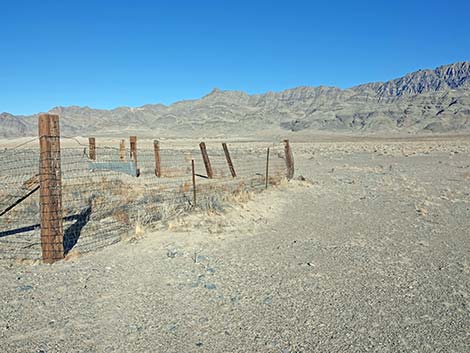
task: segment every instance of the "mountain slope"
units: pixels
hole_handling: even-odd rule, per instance
[[[384,98],[392,98],[415,95],[425,93],[459,89],[470,89],[470,62],[461,62],[439,67],[433,70],[420,70],[416,72],[408,74],[403,77],[383,83],[375,83],[358,86],[351,89],[358,91],[373,91],[377,97]]]
[[[127,134],[131,131],[175,135],[218,134],[227,133],[238,135],[270,132],[295,131],[310,131],[384,133],[402,132],[417,133],[424,131],[435,132],[457,132],[470,131],[470,62],[461,62],[439,67],[433,70],[421,70],[390,81],[365,84],[344,90],[334,87],[299,87],[279,92],[250,95],[243,92],[214,90],[200,99],[181,101],[168,106],[159,104],[147,105],[137,108],[121,107],[111,110],[92,109],[88,107],[55,107],[50,112],[60,114],[62,131],[64,135],[107,134]],[[0,116],[0,137],[16,137],[36,134],[36,116],[14,116],[3,112]]]

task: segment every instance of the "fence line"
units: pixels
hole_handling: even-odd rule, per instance
[[[49,263],[61,258],[73,249],[83,252],[92,251],[119,241],[133,233],[137,224],[151,227],[195,209],[218,208],[229,194],[262,190],[268,185],[279,183],[281,179],[293,176],[293,157],[288,142],[267,144],[262,146],[240,143],[207,144],[203,142],[196,148],[181,147],[175,148],[167,146],[156,140],[149,145],[133,136],[129,140],[129,150],[121,140],[116,146],[104,146],[98,139],[90,138],[88,146],[77,141],[75,146],[58,142],[71,141],[68,137],[55,137],[49,132],[43,134],[40,129],[40,141],[55,139],[45,150],[27,144],[0,151],[0,162],[4,168],[0,171],[0,260],[42,259]],[[265,152],[269,146],[270,152],[267,161]],[[47,225],[51,220],[55,221],[54,226]],[[52,154],[51,147],[59,147]],[[57,237],[61,232],[62,240]]]

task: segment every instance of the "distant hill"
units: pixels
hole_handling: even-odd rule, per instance
[[[269,132],[280,133],[287,131],[308,131],[372,133],[470,132],[470,62],[461,62],[439,67],[433,70],[420,70],[390,81],[364,84],[344,90],[334,87],[299,87],[279,92],[251,95],[238,91],[223,91],[216,89],[200,99],[180,101],[168,106],[160,104],[151,104],[136,108],[122,107],[110,110],[103,110],[73,106],[52,108],[50,112],[60,114],[62,133],[66,135],[127,135],[132,131],[163,136],[188,136],[230,133],[232,135],[250,135]],[[37,134],[36,116],[15,116],[3,112],[0,116],[0,137],[16,137]]]

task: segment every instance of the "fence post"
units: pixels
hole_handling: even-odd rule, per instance
[[[45,263],[51,263],[64,258],[62,204],[60,142],[59,115],[41,114],[38,119],[38,125],[40,149],[39,177],[40,187],[40,217],[42,258]]]
[[[230,156],[226,143],[222,143],[223,148],[228,165],[231,173],[232,177],[236,177],[236,173]]]
[[[270,149],[268,146],[267,150],[266,165],[265,183],[265,187],[266,189],[268,188],[269,174],[269,163]]]
[[[89,159],[96,161],[96,141],[94,137],[90,137],[89,140]]]
[[[288,180],[292,179],[294,175],[294,161],[292,151],[288,139],[285,139],[284,141],[285,147],[284,145],[285,154],[285,158],[287,171],[287,175]]]
[[[119,154],[120,160],[125,160],[125,141],[123,138],[120,142],[119,150]]]
[[[161,169],[160,150],[159,141],[155,140],[154,141],[154,147],[155,165],[155,174],[157,177],[161,177]]]
[[[201,142],[199,146],[200,146],[200,148],[205,166],[206,171],[207,175],[208,178],[211,179],[213,178],[213,173],[209,158],[207,153],[206,146],[204,142]]]
[[[130,136],[130,159],[134,161],[136,173],[136,177],[138,177],[140,174],[140,170],[138,169],[137,156],[137,137],[135,136]]]
[[[195,172],[194,159],[191,160],[192,171],[192,175],[193,193],[193,207],[196,207],[196,185]]]

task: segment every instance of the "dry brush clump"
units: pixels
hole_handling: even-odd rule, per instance
[[[195,225],[182,220],[188,215],[209,218],[222,214],[228,209],[237,204],[246,202],[252,199],[255,192],[263,190],[265,185],[264,168],[264,149],[235,152],[233,158],[236,164],[238,177],[232,178],[222,153],[211,156],[215,179],[204,179],[204,171],[202,161],[198,161],[196,166],[197,180],[197,199],[195,204],[193,198],[193,186],[191,178],[191,160],[200,158],[199,150],[169,152],[163,162],[162,177],[157,178],[155,174],[153,154],[140,153],[139,157],[149,157],[139,159],[141,172],[139,178],[124,172],[115,160],[119,157],[116,151],[99,151],[98,163],[102,160],[110,169],[93,168],[86,155],[81,150],[67,149],[63,155],[62,174],[62,212],[64,220],[64,246],[71,248],[66,251],[68,258],[74,258],[73,251],[84,253],[123,239],[137,239],[150,230],[159,227],[178,228],[179,223],[186,223],[185,228],[190,229]],[[36,225],[40,222],[39,192],[21,203],[0,220],[0,227],[7,230],[13,227]],[[274,164],[268,181],[271,186],[282,184],[283,160],[281,166]],[[40,256],[40,231],[37,227],[27,237],[36,244],[34,248]],[[14,194],[3,185],[12,187],[0,177],[0,196]],[[27,175],[16,181],[18,191],[35,173],[28,171]],[[24,233],[19,235],[26,239]]]

